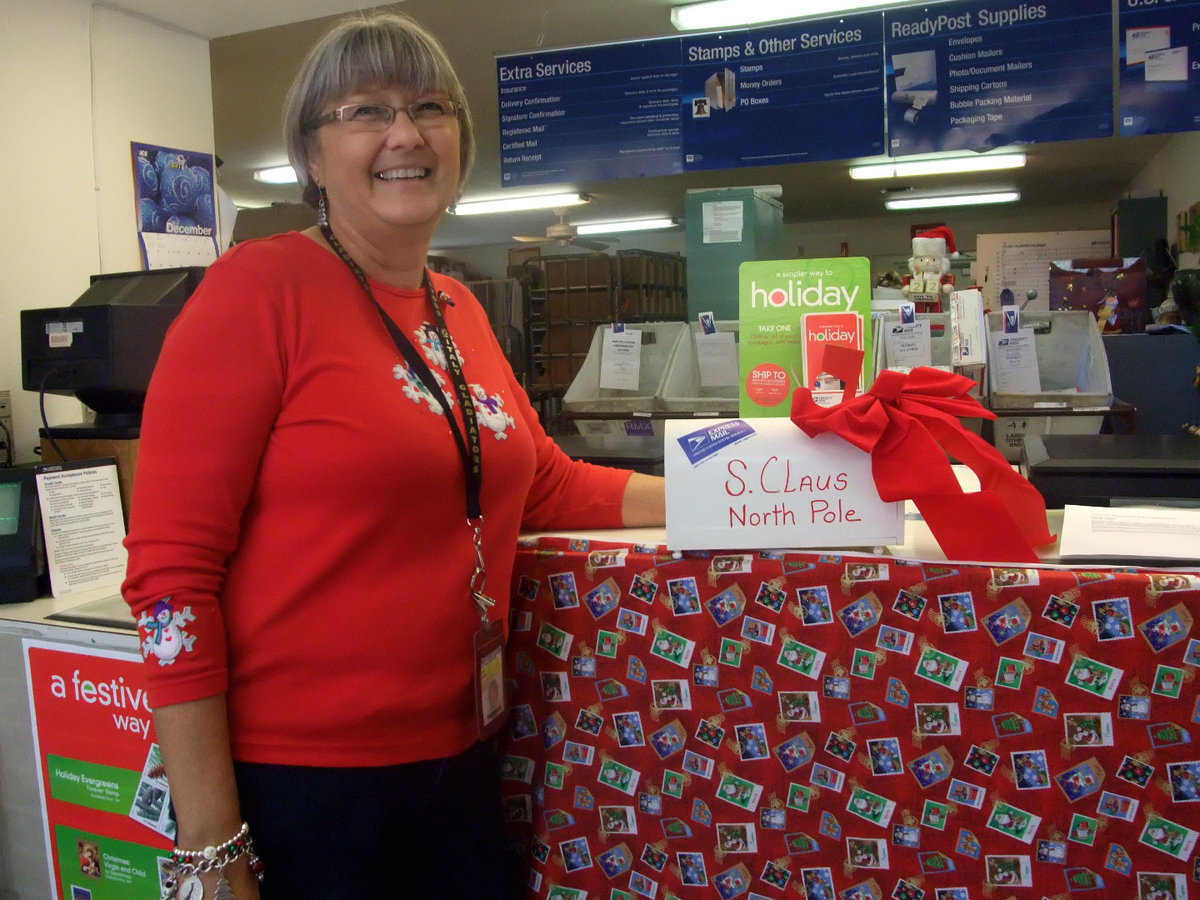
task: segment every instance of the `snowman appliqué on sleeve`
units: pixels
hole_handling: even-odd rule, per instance
[[[508,439],[507,431],[515,427],[515,421],[511,415],[504,411],[504,399],[499,393],[491,394],[481,384],[468,384],[475,406],[476,420],[480,426],[491,431],[497,440]],[[453,408],[455,400],[452,391],[446,389],[448,379],[442,374],[448,367],[446,353],[438,330],[431,324],[425,321],[415,332],[417,343],[430,366],[433,375],[437,382],[437,389],[444,395],[448,408]],[[393,367],[393,376],[403,383],[402,389],[405,395],[415,403],[425,402],[429,410],[440,415],[444,413],[441,403],[407,363],[399,363]],[[455,350],[460,361],[465,365],[461,352],[456,345]]]
[[[154,605],[153,614],[144,611],[136,624],[146,636],[142,643],[143,658],[157,657],[160,666],[172,665],[181,653],[191,651],[197,637],[185,631],[185,626],[196,618],[188,605],[181,611],[176,611],[169,596],[161,599]]]

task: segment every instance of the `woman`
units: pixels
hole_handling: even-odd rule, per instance
[[[289,151],[307,199],[319,206],[320,227],[241,244],[215,263],[168,335],[147,400],[131,520],[126,598],[141,623],[156,725],[178,819],[176,860],[212,897],[221,878],[238,898],[505,897],[515,890],[502,830],[494,759],[482,734],[499,722],[487,699],[496,674],[480,664],[477,640],[500,631],[519,529],[659,525],[664,515],[661,479],[569,461],[545,434],[492,335],[484,312],[460,283],[424,270],[433,230],[466,179],[473,151],[471,122],[459,82],[438,42],[406,17],[377,16],[341,22],[314,47],[297,76],[284,109]],[[162,612],[180,629],[178,652],[168,658],[152,652]],[[265,869],[261,888],[249,868],[256,855]]]

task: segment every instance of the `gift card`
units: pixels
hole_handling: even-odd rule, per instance
[[[786,771],[791,773],[813,759],[814,749],[814,744],[811,738],[805,731],[800,734],[792,737],[774,747],[773,752]]]
[[[826,656],[825,652],[784,636],[783,644],[777,661],[779,665],[806,676],[815,679],[821,670]]]
[[[909,765],[909,769],[923,788],[927,788],[950,777],[951,770],[953,766],[953,758],[945,747],[939,747],[913,760]]]
[[[619,606],[620,590],[614,578],[610,577],[584,595],[584,603],[595,619],[599,620]]]
[[[740,777],[728,771],[722,775],[716,791],[716,797],[743,810],[751,812],[756,811],[762,795],[763,787]]]
[[[780,718],[786,723],[807,722],[817,722],[821,721],[819,694],[814,691],[781,691],[778,695],[779,700]]]
[[[746,602],[744,594],[738,586],[734,585],[711,597],[704,605],[718,627],[722,627],[740,616],[744,610]]]
[[[916,730],[918,734],[927,736],[946,735],[958,735],[962,734],[960,714],[958,705],[953,703],[918,703],[914,705],[916,716]]]
[[[882,609],[882,605],[873,593],[869,593],[839,610],[837,614],[839,619],[852,637],[859,635],[868,630],[879,622]]]
[[[1112,699],[1116,692],[1123,674],[1123,670],[1082,655],[1074,659],[1065,679],[1067,684],[1107,700]]]
[[[1113,746],[1113,730],[1111,714],[1106,712],[1096,713],[1068,713],[1063,715],[1066,744],[1070,747]]]
[[[967,660],[940,651],[930,644],[923,648],[914,673],[921,677],[954,691],[959,689],[969,667]]]

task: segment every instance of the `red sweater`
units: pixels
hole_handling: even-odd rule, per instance
[[[325,766],[385,765],[454,754],[473,742],[472,637],[480,622],[467,588],[474,563],[461,460],[440,405],[406,377],[402,358],[351,272],[337,257],[300,233],[240,244],[215,263],[168,333],[145,407],[129,535],[125,598],[139,618],[152,704],[167,705],[227,692],[235,760]],[[433,276],[455,302],[444,311],[482,422],[484,539],[489,591],[498,601],[492,618],[507,618],[509,584],[518,532],[523,528],[619,527],[622,495],[629,473],[570,461],[543,432],[477,301],[456,280]],[[462,417],[445,364],[418,340],[433,314],[423,292],[373,285],[377,299],[424,354]]]

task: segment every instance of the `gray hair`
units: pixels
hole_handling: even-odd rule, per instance
[[[308,157],[315,121],[327,104],[367,88],[400,86],[417,92],[444,91],[457,103],[460,132],[460,168],[458,192],[465,186],[475,155],[474,134],[469,109],[461,83],[440,41],[410,18],[396,13],[352,17],[339,22],[314,45],[303,62],[288,93],[283,110],[283,128],[289,159],[300,181],[304,201],[315,207],[320,193],[309,172]]]

